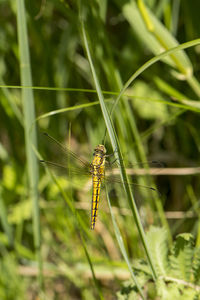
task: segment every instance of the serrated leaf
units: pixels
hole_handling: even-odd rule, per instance
[[[178,285],[173,283],[174,284],[166,284],[162,279],[158,279],[156,283],[157,291],[160,300],[170,300],[172,299],[181,300],[180,297],[181,296],[178,287]]]
[[[181,234],[179,235],[178,235],[172,249],[172,255],[170,255],[171,275],[177,277],[177,278],[189,281],[191,277],[192,264],[193,252],[193,236],[190,234]]]
[[[137,289],[135,285],[131,281],[127,281],[125,282],[124,282],[123,286],[120,291],[119,290],[116,294],[118,300],[140,300],[141,298],[137,291]]]
[[[148,242],[151,253],[152,258],[158,275],[161,276],[166,276],[168,273],[168,263],[167,256],[168,252],[167,239],[167,232],[164,228],[160,228],[152,226],[147,234],[147,242]]]

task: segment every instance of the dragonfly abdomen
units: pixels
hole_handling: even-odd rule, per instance
[[[92,200],[91,217],[91,227],[92,231],[95,227],[98,211],[99,201],[100,195],[100,191],[102,178],[98,178],[98,176],[93,176],[93,187]]]
[[[105,155],[106,151],[104,146],[102,145],[98,145],[95,149],[93,161],[91,165],[91,170],[93,181],[93,189],[92,198],[91,217],[91,224],[90,228],[93,230],[95,227],[98,211],[99,202],[101,183],[104,176],[105,166]]]

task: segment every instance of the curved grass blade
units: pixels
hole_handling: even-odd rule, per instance
[[[111,115],[114,111],[118,103],[125,91],[136,78],[144,71],[152,65],[157,62],[171,54],[176,52],[180,50],[195,46],[196,45],[200,44],[200,39],[195,39],[195,40],[188,42],[182,44],[176,47],[175,47],[163,52],[160,54],[154,57],[145,63],[130,77],[124,85],[117,98],[112,108],[111,113]]]
[[[126,181],[128,181],[127,177],[123,163],[123,160],[117,137],[109,114],[106,106],[104,102],[104,98],[101,89],[95,70],[90,52],[88,42],[84,25],[83,20],[81,20],[81,25],[83,40],[87,55],[90,66],[94,81],[98,96],[102,113],[106,126],[115,156],[115,157],[120,163],[120,172],[123,183],[124,189],[126,193],[129,204],[140,236],[143,244],[144,248],[152,273],[153,278],[156,279],[157,277],[156,270],[151,257],[151,254],[148,248],[144,231],[134,199],[130,188]]]

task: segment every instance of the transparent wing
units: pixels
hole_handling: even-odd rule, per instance
[[[69,166],[62,165],[58,163],[52,162],[53,161],[40,160],[41,163],[59,171],[59,173],[61,172],[65,174],[66,175],[70,173],[73,174],[85,176],[90,176],[91,178],[92,173],[89,168],[83,167],[84,168],[72,167],[71,165]]]
[[[142,185],[135,182],[129,181],[122,181],[119,174],[119,170],[117,170],[118,172],[117,171],[118,174],[115,173],[115,175],[111,174],[105,174],[103,178],[103,184],[107,184],[110,185],[116,184],[120,186],[121,187],[123,187],[123,182],[129,185],[131,189],[135,187],[139,188],[143,188],[147,189],[160,193],[157,189],[150,186]],[[89,180],[91,180],[92,175],[92,171],[89,171],[84,169],[72,168],[70,166],[70,169],[66,167],[56,163],[48,161],[42,160],[39,161],[51,167],[59,169],[59,173],[63,171],[66,176],[70,173],[71,175],[75,175],[83,177]],[[72,179],[71,176],[70,179]]]
[[[44,132],[44,137],[48,138],[51,143],[52,141],[53,151],[53,156],[57,157],[56,158],[56,161],[44,160],[40,160],[41,164],[45,165],[49,167],[57,173],[65,175],[68,179],[72,180],[71,176],[74,175],[73,177],[80,177],[85,178],[86,176],[86,179],[90,177],[91,179],[91,170],[90,163],[84,159],[82,158],[81,158],[72,151],[59,142],[54,138],[48,134]]]
[[[134,174],[137,174],[137,170],[141,170],[141,174],[140,173],[140,171],[138,171],[139,176],[140,175],[150,174],[154,174],[154,172],[158,172],[164,168],[165,166],[166,165],[162,162],[158,160],[152,160],[144,162],[129,163],[131,162],[124,160],[123,159],[123,163],[129,171],[129,173],[131,169]],[[117,169],[119,167],[120,163],[121,162],[116,159],[112,160],[114,161],[107,160],[106,163],[106,169],[109,170]],[[109,156],[111,156],[110,154]]]
[[[45,132],[44,134],[53,144],[57,146],[58,150],[61,150],[65,157],[64,163],[58,163],[50,161],[42,160],[40,162],[56,169],[60,172],[64,173],[66,176],[70,174],[87,177],[91,179],[92,173],[91,166],[89,162],[78,156],[72,151],[63,145],[55,139]],[[115,161],[111,162],[106,161],[105,174],[103,180],[105,184],[114,184],[123,185],[119,172],[119,162]],[[157,161],[149,161],[144,163],[128,164],[129,165],[128,169],[128,173],[132,175],[137,174],[137,172],[139,169],[141,173],[139,175],[143,175],[152,170],[151,166],[154,165],[161,167],[161,163]],[[129,185],[131,188],[135,187],[139,187],[149,189],[154,191],[158,191],[156,189],[150,186],[141,185],[135,182],[129,181],[124,181],[124,183]],[[150,166],[147,170],[147,168],[134,169],[133,166]],[[114,155],[109,155],[107,156],[111,157]],[[156,168],[158,173],[159,168]],[[60,155],[55,155],[58,156]]]
[[[123,180],[123,181],[121,180],[120,175],[115,175],[117,174],[113,175],[113,174],[108,176],[108,174],[104,176],[104,180],[105,184],[113,184],[111,185],[116,184],[122,186],[123,186],[123,183],[129,185],[131,189],[135,187],[139,188],[143,188],[148,189],[153,191],[157,191],[159,194],[159,191],[157,189],[150,186],[144,185],[139,184],[130,180],[130,181]]]
[[[85,171],[90,169],[90,163],[84,159],[78,156],[72,151],[59,142],[54,138],[47,133],[44,133],[44,136],[48,138],[52,143],[53,141],[53,145],[57,147],[59,153],[60,149],[61,150],[65,157],[65,164],[69,166],[66,167],[68,168],[71,166],[78,166],[85,169]],[[56,156],[58,156],[57,153]],[[62,168],[62,165],[61,166]]]

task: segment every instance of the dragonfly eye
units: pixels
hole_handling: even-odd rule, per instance
[[[104,145],[99,144],[98,147],[97,145],[95,149],[94,149],[96,153],[105,154],[106,153],[106,149]]]

